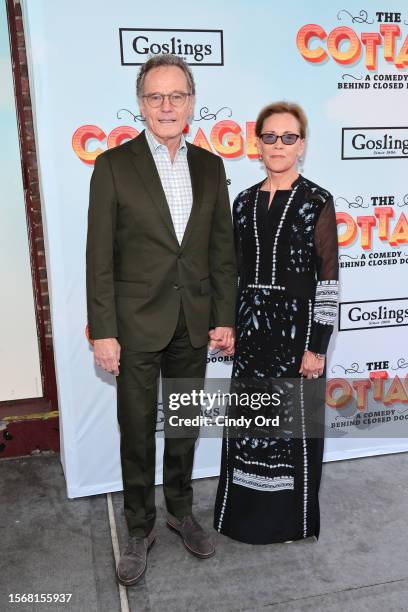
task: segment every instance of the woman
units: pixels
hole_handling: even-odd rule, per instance
[[[232,388],[243,390],[259,382],[267,387],[268,381],[280,379],[279,388],[291,392],[282,395],[281,406],[265,408],[267,416],[280,416],[281,433],[275,437],[271,427],[265,432],[252,430],[236,436],[227,426],[223,442],[221,472],[216,501],[214,525],[218,531],[240,541],[255,544],[291,541],[319,534],[320,525],[318,495],[321,474],[323,443],[324,394],[310,394],[310,383],[304,379],[321,377],[325,372],[325,356],[335,320],[338,294],[338,253],[336,224],[333,200],[329,192],[300,175],[296,168],[304,151],[307,121],[303,110],[296,104],[281,102],[267,106],[260,112],[256,124],[257,146],[268,176],[259,183],[241,192],[234,201],[233,214],[240,280],[237,313],[237,336],[232,378]],[[311,413],[317,420],[318,435],[311,427]],[[248,412],[238,404],[234,416]]]

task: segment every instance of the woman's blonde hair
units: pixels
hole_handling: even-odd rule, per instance
[[[298,104],[284,101],[279,101],[265,106],[260,112],[257,118],[255,126],[255,133],[258,138],[261,136],[264,122],[266,119],[272,115],[277,114],[289,113],[297,119],[299,126],[300,135],[303,140],[306,136],[307,126],[307,120],[306,115],[302,108]]]

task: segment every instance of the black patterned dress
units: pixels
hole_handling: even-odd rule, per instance
[[[268,209],[269,192],[260,190],[262,182],[240,193],[234,202],[233,215],[240,278],[236,328],[237,334],[231,388],[248,385],[248,381],[280,381],[283,386],[296,378],[296,392],[289,401],[276,408],[266,408],[269,417],[279,414],[281,428],[279,436],[244,433],[232,436],[227,426],[224,431],[221,471],[216,500],[214,520],[215,529],[232,538],[252,544],[265,544],[319,535],[320,523],[318,492],[320,484],[323,452],[323,435],[310,435],[307,415],[319,408],[324,416],[324,394],[317,397],[306,392],[308,383],[298,372],[305,349],[325,355],[336,318],[338,293],[338,253],[336,223],[333,201],[330,193],[300,175],[289,190],[277,190]],[[245,410],[237,406],[234,416]],[[291,434],[297,423],[299,434]]]

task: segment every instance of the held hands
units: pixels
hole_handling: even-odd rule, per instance
[[[208,335],[210,340],[209,343],[209,350],[218,349],[223,351],[226,356],[232,355],[234,352],[235,337],[234,328],[230,327],[217,327],[211,330],[210,330]]]
[[[108,372],[118,376],[119,372],[120,357],[121,347],[116,338],[109,338],[105,339],[100,339],[94,340],[94,357],[96,365],[97,365]]]
[[[325,361],[325,357],[321,356],[317,357],[316,354],[310,351],[305,351],[302,360],[299,372],[308,379],[317,378],[322,375],[324,369]]]

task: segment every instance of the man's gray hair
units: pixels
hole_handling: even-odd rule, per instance
[[[155,55],[149,58],[141,67],[138,74],[136,84],[136,93],[138,98],[142,97],[145,76],[151,70],[163,66],[175,66],[181,69],[184,73],[186,77],[189,89],[189,93],[195,95],[195,84],[192,72],[187,63],[180,57],[173,54],[158,54],[160,55]]]

